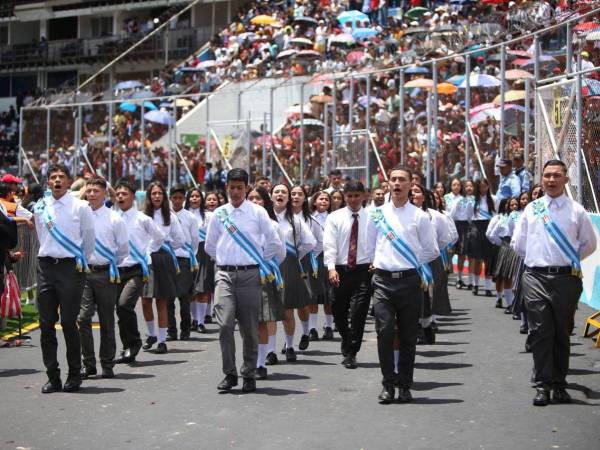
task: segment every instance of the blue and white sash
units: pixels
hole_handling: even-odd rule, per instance
[[[276,274],[273,273],[272,265],[262,257],[260,253],[245,235],[232,221],[228,212],[224,209],[222,209],[217,212],[217,216],[223,226],[230,236],[244,251],[247,255],[255,261],[259,268],[260,278],[262,284],[276,279]]]
[[[566,236],[558,226],[552,219],[543,199],[538,199],[533,202],[533,211],[536,218],[542,222],[546,231],[551,238],[557,245],[563,253],[571,262],[572,270],[572,274],[580,278],[583,277],[579,255],[577,251],[573,247]]]
[[[95,251],[100,255],[109,261],[109,279],[110,283],[120,283],[120,276],[118,268],[117,256],[116,252],[113,252],[99,241],[97,238],[95,241]]]
[[[145,282],[147,282],[149,278],[149,268],[146,257],[136,246],[130,239],[129,241],[130,254],[140,265],[142,270],[143,280]]]
[[[374,208],[371,213],[371,217],[380,233],[390,242],[392,246],[399,254],[413,265],[421,277],[423,288],[432,283],[433,279],[432,271],[428,264],[420,264],[414,252],[394,231],[389,224],[380,208]]]
[[[199,264],[196,255],[191,245],[192,244],[186,243],[182,247],[188,252],[190,261],[190,268],[192,272],[195,272],[199,270]]]
[[[319,267],[317,256],[315,252],[311,251],[309,253],[309,257],[312,270],[312,274],[314,278],[318,278],[318,265]]]
[[[274,277],[274,281],[278,289],[283,289],[284,287],[284,283],[280,270],[279,266],[275,259],[270,259],[272,260],[267,261],[267,263],[272,272]]]
[[[170,243],[165,241],[161,246],[161,249],[167,252],[171,257],[173,261],[176,271],[177,274],[181,273],[180,272],[180,267],[178,262],[177,257]]]
[[[198,229],[200,241],[205,241],[206,239],[206,231],[202,229]]]
[[[448,245],[441,250],[440,251],[440,256],[445,270],[447,270],[449,269],[449,265],[448,250],[450,246],[451,245]]]
[[[69,239],[57,226],[49,212],[45,199],[40,199],[35,206],[35,212],[39,214],[44,225],[53,239],[74,257],[76,262],[76,267],[79,272],[89,272],[89,270],[86,258],[82,248]]]
[[[493,218],[492,214],[487,211],[482,209],[478,209],[478,214],[486,220],[491,220],[492,216]]]
[[[297,250],[294,244],[290,243],[291,242],[286,241],[286,250],[287,254],[296,259],[298,263],[299,271],[302,277],[305,278],[307,274],[300,260],[298,251]]]

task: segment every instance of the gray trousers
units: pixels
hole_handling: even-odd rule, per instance
[[[87,274],[79,315],[79,328],[81,340],[81,347],[83,364],[87,367],[95,367],[96,363],[94,348],[94,342],[91,321],[97,309],[100,325],[100,343],[99,356],[102,367],[110,368],[114,367],[114,360],[116,351],[115,328],[115,306],[117,298],[118,288],[117,284],[109,282],[109,270],[95,271]]]
[[[121,282],[118,288],[117,311],[120,338],[122,343],[123,350],[136,346],[140,347],[142,343],[140,334],[138,328],[137,316],[135,311],[135,307],[139,298],[142,294],[144,284],[141,269],[138,265],[130,267],[119,268],[120,272]]]
[[[216,285],[214,310],[217,322],[220,326],[219,336],[222,355],[222,369],[225,374],[237,376],[235,356],[236,351],[235,346],[234,332],[236,319],[238,323],[243,343],[243,358],[244,362],[240,371],[243,378],[254,378],[258,353],[258,322],[261,305],[261,288],[258,268],[250,270],[229,272],[218,270],[215,279]]]
[[[522,281],[523,296],[529,324],[531,347],[534,361],[535,383],[537,387],[547,389],[567,386],[566,379],[569,366],[570,348],[570,333],[578,301],[582,291],[582,282],[580,278],[569,274],[550,275],[537,272],[526,269]]]

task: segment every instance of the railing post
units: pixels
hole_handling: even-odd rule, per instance
[[[581,47],[577,53],[577,64],[576,69],[577,73],[576,82],[576,171],[577,201],[582,204],[583,202],[583,191],[582,168],[582,119],[583,121],[582,113],[583,109],[582,88],[582,76],[581,72],[582,68],[582,64]]]
[[[525,80],[525,115],[524,126],[525,130],[524,135],[524,159],[526,166],[529,164],[530,128],[531,102],[531,81],[528,77]]]
[[[302,83],[300,87],[300,148],[300,162],[299,160],[300,166],[300,184],[304,184],[304,83]]]
[[[437,130],[438,106],[438,80],[437,61],[434,60],[432,64],[433,86],[431,112],[433,118],[432,121],[432,132],[428,139],[432,141],[432,149],[431,154],[428,159],[432,160],[433,180],[431,180],[431,175],[428,169],[428,183],[427,188],[431,190],[432,182],[437,182],[437,153],[438,149]]]
[[[365,185],[367,189],[370,187],[370,161],[369,154],[371,118],[371,109],[370,105],[371,99],[371,76],[370,72],[367,76],[367,96],[366,115],[365,117],[366,121],[365,126],[366,132],[364,145],[365,159],[365,168],[366,180]]]
[[[465,178],[469,179],[470,173],[470,148],[471,146],[469,130],[467,127],[470,127],[470,105],[471,89],[470,85],[471,63],[471,58],[470,54],[466,55],[465,76],[466,87],[465,92],[465,162]]]
[[[499,142],[499,153],[501,158],[504,158],[505,152],[505,135],[504,131],[505,125],[505,103],[506,65],[506,46],[502,44],[501,49],[501,65],[500,69],[501,75],[500,102],[500,119]]]
[[[145,173],[146,169],[145,164],[145,120],[144,116],[145,112],[144,102],[142,100],[141,107],[141,146],[140,150],[141,170],[141,178],[140,182],[141,190],[145,190]],[[111,112],[111,118],[110,122],[112,126],[112,103],[110,104]],[[112,156],[112,144],[110,148],[111,150],[110,152]],[[111,138],[112,136],[112,130],[111,132]]]
[[[400,69],[399,88],[398,90],[399,94],[399,120],[400,142],[400,160],[401,164],[405,164],[405,131],[404,116],[405,112],[404,93],[404,69],[402,68]]]

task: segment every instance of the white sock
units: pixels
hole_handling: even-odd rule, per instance
[[[158,341],[159,343],[163,343],[166,341],[167,329],[168,328],[160,328],[159,326],[159,334]]]
[[[276,353],[276,335],[271,335],[269,336],[268,337],[268,353],[272,352],[275,353]]]
[[[207,305],[205,315],[211,315],[212,313],[212,304],[213,302],[212,297],[211,295],[211,300],[205,305]]]
[[[473,275],[473,282],[472,284],[477,287],[479,286],[479,284],[480,276],[478,275]]]
[[[507,307],[511,306],[514,300],[514,296],[511,288],[507,289],[505,288],[503,294],[504,292],[504,295],[505,303]]]
[[[497,300],[501,300],[502,298],[502,291],[497,291],[496,295],[497,299]]]
[[[522,326],[526,326],[527,325],[527,321],[525,313],[522,312],[520,315],[521,319],[521,324]]]
[[[197,307],[197,302],[193,301],[190,305],[190,312],[192,320],[193,321],[197,321],[197,312],[196,305]]]
[[[458,270],[457,273],[457,277],[459,281],[462,281],[463,279],[463,275],[462,271]]]
[[[399,359],[399,350],[394,350],[394,360],[395,372],[398,373]]]
[[[432,321],[432,317],[430,315],[429,317],[423,318],[420,319],[420,323],[423,328],[426,328],[430,326]]]
[[[318,317],[318,313],[310,313],[309,316],[308,327],[309,325],[309,330],[314,329],[316,330],[317,326]]]
[[[146,321],[147,328],[148,332],[148,336],[156,337],[155,325],[154,320],[150,321]]]
[[[207,307],[208,304],[206,303],[197,302],[196,306],[197,310],[198,322],[200,324],[204,324],[205,320],[206,313]]]
[[[292,335],[288,335],[286,334],[285,336],[286,348],[292,348],[292,350],[294,346],[293,343],[294,336]]]
[[[265,367],[265,363],[267,352],[268,344],[259,344],[258,347],[258,352],[257,367]]]
[[[333,328],[333,315],[327,314],[325,316],[325,327]]]
[[[484,289],[487,290],[492,290],[492,280],[489,278],[484,278]]]
[[[304,321],[300,320],[303,332],[303,335],[308,335],[309,333],[309,323],[308,321]]]

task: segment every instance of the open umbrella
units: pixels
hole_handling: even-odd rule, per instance
[[[526,94],[524,90],[510,90],[506,92],[505,93],[505,102],[512,102],[516,101],[523,100],[526,98]],[[494,98],[493,102],[498,105],[501,101],[501,95],[499,95]]]
[[[438,93],[441,94],[446,95],[450,95],[456,93],[458,89],[454,84],[446,82],[438,84],[437,89]]]
[[[301,50],[296,56],[299,58],[320,58],[322,55],[318,52],[314,50]]]
[[[585,22],[577,24],[574,28],[573,26],[573,31],[578,32],[585,32],[593,30],[600,27],[600,23],[596,22]]]
[[[496,78],[492,76],[484,74],[477,75],[471,75],[469,79],[470,87],[474,88],[479,87],[477,88],[482,88],[497,87],[501,85],[501,82]],[[466,88],[466,80],[462,80],[464,81],[458,86],[461,88]]]
[[[294,38],[290,40],[290,44],[307,47],[311,47],[315,44],[310,39],[304,38]]]
[[[364,58],[365,56],[364,52],[360,51],[352,51],[346,55],[346,60],[351,63],[357,63],[361,62]]]
[[[465,77],[464,75],[455,75],[446,80],[446,81],[456,86],[459,86],[464,81]]]
[[[195,106],[195,103],[187,99],[183,98],[180,98],[175,100],[175,106],[178,107],[191,107]]]
[[[298,52],[298,50],[294,49],[289,49],[281,52],[277,55],[276,59],[282,59],[290,57],[296,55]]]
[[[409,10],[405,13],[405,16],[412,19],[416,19],[422,17],[425,13],[430,12],[430,10],[424,7],[419,6],[413,8]]]
[[[420,88],[429,89],[433,88],[433,80],[425,78],[419,78],[408,81],[404,85],[404,87],[409,89],[414,88]]]
[[[274,23],[278,20],[272,16],[266,15],[259,15],[254,17],[249,21],[253,24],[260,25],[269,25]]]
[[[356,21],[365,22],[370,22],[369,17],[365,14],[359,11],[355,10],[351,10],[349,11],[345,11],[338,15],[337,19],[341,24],[345,24],[346,22],[350,22],[355,23]]]
[[[318,22],[315,18],[311,17],[304,16],[294,17],[294,22],[299,23],[304,23],[310,25],[315,25],[315,27],[318,23]]]
[[[175,124],[175,119],[167,112],[155,110],[151,111],[143,115],[145,119],[151,122],[158,123],[163,125],[167,125],[171,126]]]
[[[351,45],[355,43],[356,42],[353,36],[347,33],[342,33],[340,34],[331,36],[329,39],[329,43],[332,45]]]
[[[207,60],[201,62],[196,65],[196,68],[202,69],[206,69],[214,67],[218,64],[217,63],[215,60]]]
[[[406,74],[428,74],[430,70],[426,67],[422,66],[414,66],[414,65],[405,69],[404,72]]]
[[[137,110],[137,106],[135,104],[127,102],[124,102],[119,105],[119,108],[121,111],[133,113],[134,112]]]
[[[305,118],[302,123],[299,121],[294,122],[292,126],[297,128],[301,126],[302,125],[305,127],[323,127],[325,126],[323,122],[319,120],[310,118],[307,119]]]
[[[144,84],[138,81],[134,80],[128,80],[130,81],[125,81],[117,83],[114,87],[115,90],[122,90],[133,89],[144,86]]]
[[[597,30],[591,31],[590,33],[586,35],[586,41],[600,41],[600,28]]]
[[[504,117],[506,125],[520,121],[523,119],[523,113],[525,112],[525,108],[521,106],[515,105],[505,105],[504,110]],[[470,120],[471,125],[477,124],[486,120],[490,117],[497,121],[501,121],[501,108],[499,107],[484,110],[480,112],[473,116]]]
[[[534,75],[524,70],[518,69],[512,69],[505,72],[505,79],[513,81],[512,80],[528,79],[533,79]],[[500,76],[497,77],[500,79]]]
[[[143,104],[144,108],[149,111],[157,110],[157,108],[155,104],[149,101],[144,101]]]
[[[529,52],[522,50],[508,50],[506,51],[507,55],[515,56],[528,59],[532,57],[532,56]]]
[[[132,94],[129,98],[132,99],[143,99],[155,97],[156,95],[153,91],[147,90],[140,90],[142,91],[137,91]]]
[[[367,39],[377,35],[379,32],[377,29],[373,28],[358,28],[353,31],[352,36],[354,39],[359,40]]]
[[[489,109],[498,107],[497,106],[497,104],[493,103],[484,103],[486,104],[481,104],[477,106],[470,109],[469,112],[471,116],[472,116],[480,112]]]
[[[558,61],[554,57],[547,55],[542,55],[538,58],[540,70],[550,72],[558,65]],[[531,69],[535,67],[535,59],[531,59],[526,61],[519,66],[523,69]]]

